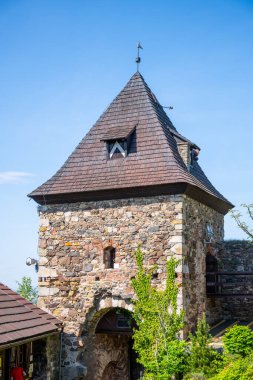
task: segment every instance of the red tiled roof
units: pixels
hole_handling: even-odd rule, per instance
[[[96,194],[104,193],[108,199],[113,199],[116,194],[118,198],[126,191],[133,194],[136,188],[141,195],[143,188],[158,186],[166,187],[168,191],[177,185],[184,185],[188,192],[208,204],[208,198],[212,198],[212,206],[220,205],[221,212],[225,213],[233,206],[213,187],[196,162],[189,173],[178,151],[176,138],[185,139],[177,131],[138,71],[132,77],[127,84],[87,134],[57,173],[49,180],[28,195],[40,204],[69,202],[77,200],[96,200]],[[124,135],[136,126],[135,132],[126,158],[121,156],[116,159],[109,159],[106,144],[104,140],[106,133],[116,135]]]
[[[61,322],[51,315],[45,312],[19,295],[0,282],[0,346],[7,346],[19,343],[23,341],[54,333],[60,331],[61,326]]]

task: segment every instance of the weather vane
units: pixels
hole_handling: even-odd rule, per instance
[[[137,71],[139,71],[139,65],[141,61],[140,54],[139,56],[140,49],[144,49],[143,48],[140,43],[141,42],[138,42],[137,47],[137,55],[136,59],[137,67]]]

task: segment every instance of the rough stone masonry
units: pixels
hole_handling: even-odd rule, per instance
[[[39,250],[39,306],[45,308],[64,322],[65,342],[64,363],[66,378],[76,370],[84,374],[89,367],[93,369],[94,361],[84,362],[91,348],[90,326],[96,318],[112,307],[132,309],[131,300],[133,292],[130,286],[130,280],[135,274],[136,268],[133,253],[139,243],[146,255],[145,260],[147,266],[158,265],[158,276],[153,281],[159,287],[163,288],[165,281],[165,273],[166,261],[172,256],[180,260],[177,270],[177,280],[181,285],[178,300],[178,306],[186,310],[187,330],[194,326],[198,316],[204,311],[206,298],[205,289],[205,224],[210,221],[214,229],[215,241],[220,242],[223,238],[223,216],[210,208],[183,195],[94,202],[85,202],[69,204],[44,206],[40,207]],[[103,260],[103,251],[108,246],[116,247],[115,268],[106,269]],[[100,343],[99,365],[103,368],[105,364],[101,352],[107,352],[106,358],[108,362],[108,341],[103,351]],[[92,348],[93,353],[99,350]]]

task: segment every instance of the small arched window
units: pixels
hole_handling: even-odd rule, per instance
[[[103,254],[103,258],[105,266],[105,269],[114,268],[115,256],[116,249],[113,246],[109,246],[105,248]]]

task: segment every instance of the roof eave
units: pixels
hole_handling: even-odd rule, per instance
[[[194,186],[185,182],[177,182],[177,183],[153,185],[138,187],[121,188],[79,192],[68,193],[42,194],[33,192],[27,196],[31,198],[40,205],[61,204],[65,203],[88,202],[97,201],[118,199],[137,198],[150,196],[186,194],[191,198],[203,203],[224,215],[235,206],[232,203],[217,197],[208,192],[205,191],[196,186]]]
[[[25,339],[18,339],[11,342],[7,342],[2,344],[0,344],[0,348],[1,350],[6,349],[13,347],[17,345],[25,344],[31,342],[42,339],[58,334],[60,334],[62,330],[60,327],[54,331],[48,332],[50,333],[46,333],[39,335],[39,334],[35,336],[29,337],[28,337]]]
[[[234,208],[234,205],[228,201],[224,199],[219,198],[215,196],[210,193],[203,190],[196,186],[190,185],[192,184],[187,184],[185,194],[189,196],[189,197],[198,201],[208,206],[222,214],[225,215],[233,208]]]

